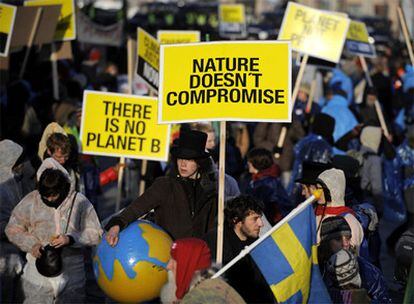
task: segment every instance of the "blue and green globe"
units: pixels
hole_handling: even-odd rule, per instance
[[[94,271],[99,287],[112,299],[119,302],[142,302],[151,300],[159,296],[161,288],[167,281],[167,275],[166,266],[170,257],[170,249],[172,241],[169,235],[158,226],[148,221],[141,220],[137,220],[120,232],[118,244],[114,247],[109,246],[104,237],[98,248],[94,257]]]

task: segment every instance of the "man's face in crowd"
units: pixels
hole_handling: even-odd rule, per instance
[[[208,150],[212,150],[214,149],[216,144],[215,143],[215,133],[213,132],[208,132],[207,134],[206,149]]]
[[[373,106],[375,105],[375,102],[377,98],[376,95],[370,94],[368,94],[367,97],[367,105],[372,107]]]
[[[317,190],[315,185],[310,185],[302,184],[302,190],[301,194],[307,199],[308,198],[311,196],[312,196],[313,191]]]
[[[177,262],[173,259],[171,258],[168,263],[166,268],[168,272],[168,282],[163,286],[161,290],[160,297],[162,303],[173,303],[177,301],[176,294],[176,272]]]
[[[54,158],[59,164],[64,165],[66,161],[67,161],[69,157],[69,153],[63,153],[62,150],[63,149],[57,148],[52,154],[49,149],[49,151],[48,151],[52,158]]]
[[[262,218],[262,215],[259,214],[253,211],[252,210],[248,216],[246,216],[244,220],[237,223],[235,228],[239,233],[239,237],[242,236],[244,240],[248,238],[258,238],[261,228],[264,226]]]
[[[248,166],[248,170],[250,174],[254,174],[258,173],[258,171],[253,165],[250,161],[247,162]]]
[[[178,158],[177,161],[177,165],[180,176],[186,178],[195,178],[196,173],[198,169],[198,166],[195,160],[182,159]]]

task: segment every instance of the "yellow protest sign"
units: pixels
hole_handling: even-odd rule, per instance
[[[80,137],[82,144],[82,153],[95,155],[118,156],[141,159],[166,161],[168,157],[170,129],[170,125],[158,125],[157,122],[158,107],[156,98],[94,91],[84,91],[82,118]]]
[[[13,29],[14,24],[16,16],[16,7],[4,3],[0,3],[0,56],[4,57],[8,56]]]
[[[362,22],[352,20],[349,26],[347,36],[346,45],[348,52],[353,54],[366,56],[375,58],[376,54],[374,46],[370,44],[368,31],[364,23]]]
[[[72,40],[76,39],[76,30],[75,9],[75,5],[74,0],[31,0],[24,3],[25,6],[37,6],[58,5],[62,5],[60,14],[57,25],[54,39],[57,41],[65,41]]]
[[[288,6],[285,13],[279,35],[277,40],[290,40],[292,44],[292,49],[301,53],[307,54],[311,56],[338,63],[340,58],[347,33],[350,20],[343,16],[325,11],[315,9],[295,3],[289,2]]]
[[[159,51],[160,45],[158,41],[152,36],[141,28],[137,28],[137,41],[138,45],[137,50],[137,54],[138,58],[137,63],[137,74],[145,81],[155,90],[158,91],[159,81]]]
[[[245,8],[243,4],[219,4],[219,30],[220,36],[227,37],[244,37],[246,34],[246,27]]]
[[[200,42],[200,31],[175,30],[160,30],[158,31],[157,32],[157,38],[160,44],[172,44],[191,43]]]
[[[234,121],[261,121],[284,122],[291,121],[290,87],[291,77],[290,63],[291,51],[289,42],[271,41],[238,41],[236,42],[220,42],[174,45],[161,45],[160,60],[159,119],[159,123],[172,123],[227,120]]]

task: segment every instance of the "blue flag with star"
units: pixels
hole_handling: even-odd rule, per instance
[[[309,203],[305,208],[289,220],[283,224],[256,246],[250,253],[269,285],[278,303],[332,303],[320,273],[317,258],[316,235],[316,222],[312,207]]]

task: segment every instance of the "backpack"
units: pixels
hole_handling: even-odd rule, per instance
[[[394,275],[397,280],[402,282],[407,283],[411,265],[413,261],[414,255],[414,232],[411,230],[407,230],[402,234],[397,243],[395,247],[395,254],[396,262],[395,266]]]

